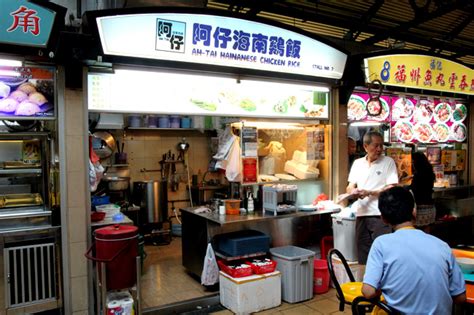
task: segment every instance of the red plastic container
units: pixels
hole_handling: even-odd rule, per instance
[[[277,262],[272,260],[270,261],[272,262],[266,265],[258,266],[251,262],[247,262],[247,264],[249,264],[255,274],[262,274],[274,272],[276,268],[277,264]]]
[[[331,249],[334,247],[333,242],[334,244],[333,236],[323,236],[320,243],[321,258],[322,260],[326,260],[326,257],[330,249]]]
[[[128,288],[134,286],[136,282],[136,258],[138,255],[138,227],[129,225],[113,225],[98,229],[94,232],[95,236],[96,256],[94,260],[102,262],[106,264],[106,278],[107,290],[112,290]]]
[[[242,268],[236,269],[231,267],[227,265],[222,261],[219,260],[218,263],[220,269],[227,274],[234,278],[245,277],[249,276],[253,274],[253,271],[251,267],[246,268]]]
[[[315,294],[320,294],[328,292],[329,288],[329,278],[330,278],[328,269],[327,262],[326,260],[319,259],[315,259],[314,262],[314,275],[313,290]]]

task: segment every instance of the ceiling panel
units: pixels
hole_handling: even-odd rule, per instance
[[[380,47],[391,48],[396,41],[397,46],[404,44],[406,49],[419,49],[444,56],[453,56],[458,61],[474,68],[474,23],[472,19],[474,15],[474,0],[455,0],[451,1],[435,0],[347,0],[343,1],[325,0],[314,1],[304,0],[211,0],[207,2],[207,7],[216,9],[237,11],[278,21],[330,39],[334,39],[336,43],[351,47],[351,53],[358,53],[373,50],[380,50]],[[430,3],[426,9],[422,8],[423,3]],[[414,8],[410,3],[415,3],[418,8]],[[352,41],[355,45],[345,45]]]

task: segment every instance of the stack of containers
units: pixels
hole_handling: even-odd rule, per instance
[[[265,234],[261,232],[252,230],[245,230],[235,232],[218,235],[214,241],[217,256],[225,257],[224,261],[219,259],[218,264],[221,270],[219,278],[220,288],[220,300],[221,304],[236,314],[247,314],[260,311],[277,306],[281,304],[281,275],[279,271],[275,271],[276,262],[266,259],[260,257],[258,261],[250,257],[256,256],[259,257],[266,255],[269,250],[270,238]],[[265,291],[265,295],[260,293]]]

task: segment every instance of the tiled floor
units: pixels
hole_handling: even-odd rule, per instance
[[[141,280],[142,306],[144,309],[212,294],[216,292],[206,291],[195,278],[191,277],[185,270],[181,263],[181,239],[175,236],[170,245],[160,246],[146,246],[145,249],[147,256],[144,266],[144,273]],[[283,314],[287,315],[310,314],[351,314],[350,309],[347,309],[342,313],[338,311],[338,301],[335,295],[335,290],[331,289],[328,293],[320,295],[316,295],[313,299],[298,303],[290,304],[283,302],[279,307],[256,313],[257,314]],[[211,313],[215,315],[220,315],[233,314],[231,311],[225,310]]]

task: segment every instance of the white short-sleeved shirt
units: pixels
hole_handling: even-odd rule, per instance
[[[381,289],[383,295],[388,304],[394,307],[403,314],[431,314],[436,315],[451,314],[452,302],[452,297],[465,292],[465,283],[463,275],[448,244],[433,236],[416,229],[402,229],[392,233],[380,236],[374,240],[368,258],[363,282],[377,289]]]
[[[396,165],[393,159],[385,156],[381,156],[375,161],[370,164],[367,160],[367,156],[354,160],[354,162],[350,171],[348,181],[352,184],[356,184],[358,189],[371,190],[378,190],[388,185],[398,183],[398,175]],[[358,199],[351,207],[357,211],[357,216],[367,216],[380,215],[380,212],[378,208],[378,196],[369,196],[363,199]]]

